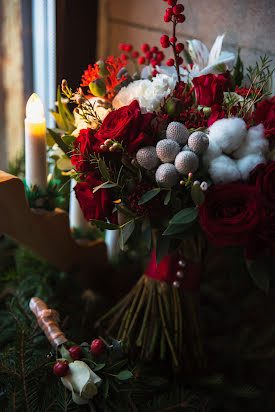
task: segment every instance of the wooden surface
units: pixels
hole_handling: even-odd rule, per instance
[[[74,271],[79,277],[83,281],[88,285],[104,295],[108,294],[106,287],[107,281],[106,277],[111,275],[111,271],[108,262],[105,243],[101,240],[89,241],[78,243],[73,239],[70,229],[68,213],[60,209],[56,209],[52,212],[39,212],[29,208],[26,197],[23,182],[18,178],[0,170],[0,234],[4,234],[22,244],[47,261],[63,271]],[[108,281],[108,289],[111,289],[110,293],[116,293],[110,286],[110,278]],[[115,279],[111,279],[116,283]]]

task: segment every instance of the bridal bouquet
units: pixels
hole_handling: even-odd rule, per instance
[[[61,88],[65,100],[58,94],[59,113],[54,114],[62,132],[51,130],[51,135],[63,151],[63,168],[70,177],[77,180],[75,192],[85,218],[100,229],[119,230],[119,243],[122,250],[143,240],[152,256],[149,265],[135,287],[102,320],[108,333],[115,333],[117,339],[127,346],[131,355],[146,359],[170,357],[175,368],[193,369],[194,365],[203,369],[205,361],[200,329],[198,291],[207,256],[225,248],[241,250],[244,262],[255,283],[264,290],[268,290],[270,266],[265,264],[274,255],[275,223],[275,155],[274,148],[275,126],[275,99],[268,97],[271,77],[270,60],[266,57],[245,72],[240,56],[222,50],[223,35],[218,36],[210,52],[200,40],[189,40],[187,46],[177,40],[176,28],[185,21],[184,6],[176,0],[168,0],[163,22],[172,25],[172,34],[161,36],[159,45],[142,44],[140,53],[129,44],[120,44],[120,57],[111,56],[98,61],[84,72],[79,89],[73,92],[64,79]],[[172,49],[174,57],[166,60],[163,52]],[[74,115],[69,114],[68,102],[75,104]]]

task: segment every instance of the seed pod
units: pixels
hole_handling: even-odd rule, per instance
[[[100,78],[99,78],[89,83],[89,88],[92,94],[97,97],[104,97],[106,94],[106,84],[104,79]]]
[[[159,166],[155,174],[156,182],[161,186],[168,188],[172,187],[178,183],[179,179],[179,177],[176,169],[174,165],[169,163],[167,163]]]
[[[166,132],[166,137],[173,140],[177,142],[181,147],[186,144],[187,141],[189,136],[189,133],[186,127],[182,123],[178,122],[171,122],[168,126]]]
[[[158,157],[163,163],[167,163],[174,162],[175,159],[177,155],[180,151],[180,147],[178,143],[170,139],[163,139],[158,142],[156,146],[156,152]]]
[[[198,131],[191,134],[188,139],[188,145],[192,151],[199,155],[203,154],[207,149],[209,145],[209,140],[208,136],[205,133]]]
[[[100,60],[98,61],[97,62],[97,63],[99,67],[99,73],[98,71],[99,76],[105,78],[103,77],[107,77],[111,74],[110,73],[107,68],[108,67],[104,60]]]
[[[188,175],[189,172],[194,173],[198,168],[199,164],[199,160],[197,155],[191,151],[181,151],[177,156],[175,160],[175,166],[178,172],[184,175]]]
[[[154,146],[148,146],[140,149],[138,151],[136,155],[136,159],[139,165],[148,170],[151,170],[156,168],[159,164],[159,160],[157,156],[156,149]]]

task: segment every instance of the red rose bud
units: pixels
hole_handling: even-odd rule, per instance
[[[182,112],[183,108],[183,103],[180,99],[173,97],[171,97],[167,100],[166,105],[166,111],[169,116],[174,117],[178,117],[181,112]]]
[[[104,97],[106,94],[106,84],[104,79],[99,78],[89,83],[89,88],[92,94],[97,97]]]
[[[94,355],[98,355],[102,354],[105,350],[106,349],[105,344],[101,339],[96,339],[92,341],[91,346],[91,351]]]
[[[174,36],[173,35],[170,39],[171,43],[176,43],[177,42],[177,38]]]
[[[144,64],[145,62],[145,56],[144,58],[143,56],[139,58],[138,61],[139,64]]]
[[[122,51],[126,50],[125,49],[125,44],[121,43],[119,46],[119,49]]]
[[[146,43],[145,43],[143,44],[142,44],[141,49],[145,54],[148,50],[149,51],[150,48],[148,44]]]
[[[177,4],[179,5],[175,5],[173,8],[173,13],[176,15],[180,15],[184,10],[184,6],[181,4]]]
[[[58,361],[54,366],[53,371],[54,369],[54,373],[58,378],[65,377],[69,372],[69,367],[68,363],[63,361]]]
[[[168,22],[167,23],[171,21],[171,16],[170,16],[166,14],[165,13],[163,20],[164,18],[164,22]]]
[[[83,354],[82,349],[78,346],[74,346],[72,347],[67,351],[69,352],[72,359],[74,360],[78,360],[82,358],[83,356]]]
[[[177,1],[178,0],[168,0],[168,4],[173,7],[174,6],[176,5]]]
[[[168,16],[172,17],[173,15],[173,9],[171,8],[167,8],[166,11],[166,13],[164,13]]]
[[[185,16],[181,14],[177,15],[177,22],[179,23],[183,23],[185,20]]]
[[[184,50],[184,44],[183,43],[179,43],[176,45],[176,49],[177,53],[179,53]]]
[[[134,51],[132,54],[133,59],[134,58],[137,58],[139,56],[139,52],[138,51]]]
[[[168,59],[166,63],[168,67],[169,66],[170,67],[174,65],[175,61],[174,63],[174,59]]]

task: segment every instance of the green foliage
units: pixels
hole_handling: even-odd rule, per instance
[[[141,205],[149,201],[159,194],[161,189],[160,188],[156,188],[149,191],[142,195],[141,199],[139,200],[138,204]]]

